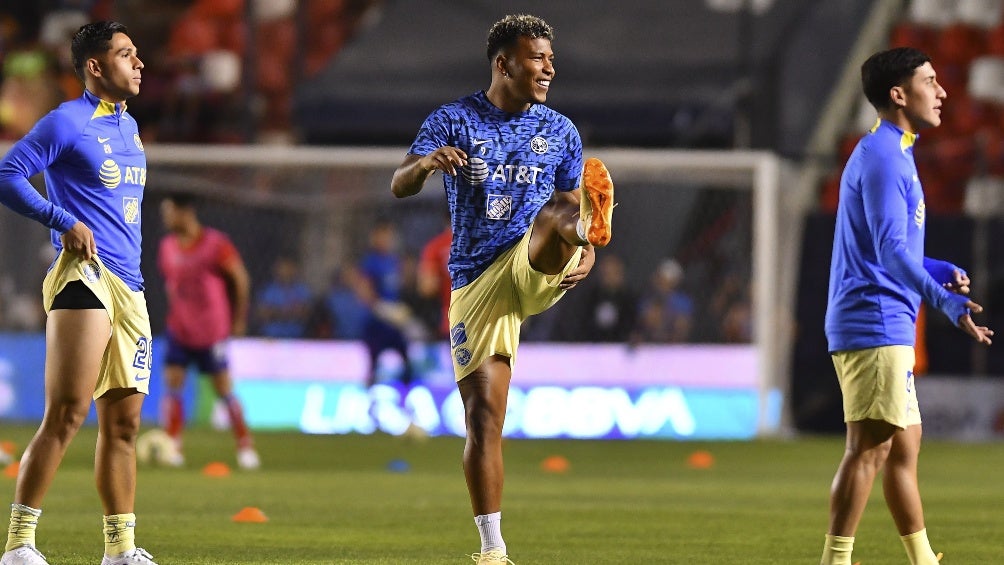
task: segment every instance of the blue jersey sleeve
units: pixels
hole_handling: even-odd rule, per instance
[[[430,154],[439,148],[450,144],[451,134],[451,117],[444,108],[439,108],[427,117],[420,129],[408,153],[423,156]]]
[[[0,203],[20,214],[35,220],[61,233],[70,229],[78,220],[72,214],[42,197],[29,181],[31,177],[47,168],[72,144],[79,134],[72,121],[60,113],[54,111],[43,117],[29,133],[14,145],[0,163]]]
[[[558,168],[555,175],[555,189],[559,191],[569,191],[579,188],[580,181],[583,170],[583,157],[582,153],[583,149],[581,138],[575,126],[568,120],[568,131],[566,135],[568,143],[567,150],[567,157]]]
[[[967,274],[965,270],[949,262],[932,258],[924,257],[924,268],[931,276],[937,282],[942,285],[954,282],[954,271],[958,270],[963,275]]]
[[[911,259],[907,246],[907,232],[910,216],[907,212],[906,188],[903,183],[903,176],[881,159],[872,159],[862,173],[862,195],[865,214],[877,258],[895,280],[919,294],[925,302],[941,311],[957,325],[960,317],[969,312],[965,305],[969,298],[946,291],[925,268],[924,262]]]

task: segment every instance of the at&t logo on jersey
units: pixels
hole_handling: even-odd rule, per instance
[[[102,164],[99,173],[100,180],[106,188],[113,189],[117,187],[121,181],[121,172],[116,162],[111,159],[106,159]]]
[[[523,165],[500,164],[495,169],[491,176],[492,181],[499,181],[507,183],[515,182],[519,184],[532,184],[536,183],[538,174],[545,170],[539,167]]]
[[[146,167],[139,167],[129,166],[122,168],[112,159],[106,159],[102,164],[98,174],[101,182],[107,189],[115,189],[122,183],[145,186],[146,174]]]
[[[489,144],[491,140],[484,140],[472,139],[471,141],[473,146],[470,152],[470,156],[465,166],[461,168],[461,172],[464,178],[472,185],[482,185],[489,175],[489,168],[484,158],[488,153]]]
[[[481,185],[489,177],[489,170],[485,161],[480,157],[469,157],[467,165],[461,168],[462,175],[471,185]]]

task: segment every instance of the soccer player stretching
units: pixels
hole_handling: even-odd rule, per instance
[[[228,337],[244,335],[246,331],[250,289],[250,279],[240,255],[228,237],[222,232],[202,225],[197,215],[193,195],[171,193],[161,204],[162,221],[169,232],[160,242],[157,265],[164,278],[168,300],[165,364],[164,375],[168,391],[163,400],[163,424],[178,448],[167,462],[178,467],[185,462],[180,448],[184,422],[182,392],[188,366],[193,364],[200,373],[211,376],[215,392],[225,404],[237,445],[237,463],[243,469],[258,469],[260,462],[239,401],[234,394],[228,368],[226,347]]]
[[[989,345],[993,331],[975,325],[969,314],[982,312],[982,307],[968,299],[969,279],[963,270],[949,263],[924,257],[925,203],[912,152],[920,129],[939,126],[942,103],[948,95],[938,82],[929,58],[913,48],[898,48],[873,54],[861,67],[864,94],[879,113],[879,121],[857,145],[842,174],[832,256],[825,330],[842,392],[846,427],[846,448],[831,487],[829,528],[821,561],[823,565],[850,564],[854,536],[878,471],[883,470],[883,493],[912,565],[931,565],[939,562],[927,538],[917,478],[922,429],[913,375],[915,322],[921,299],[944,314],[977,342]]]
[[[463,462],[468,489],[482,543],[481,551],[471,556],[479,564],[510,564],[500,528],[503,481],[502,433],[509,386],[523,320],[550,307],[589,273],[595,258],[593,248],[608,244],[614,189],[604,165],[595,159],[587,160],[583,174],[582,141],[571,120],[543,105],[553,78],[552,28],[537,16],[510,15],[495,23],[488,33],[487,54],[493,76],[489,88],[440,107],[427,118],[401,166],[394,173],[391,190],[398,198],[417,194],[435,170],[443,173],[453,232],[449,269],[453,288],[449,313],[450,341],[455,375],[464,405],[467,433]],[[580,173],[585,187],[579,191]]]
[[[125,100],[139,93],[142,64],[124,26],[110,21],[83,25],[72,39],[72,62],[87,91],[49,113],[0,161],[0,203],[51,228],[57,256],[43,283],[43,303],[48,314],[46,326],[45,409],[42,423],[21,458],[5,551],[1,565],[43,565],[48,563],[35,547],[35,530],[43,500],[69,444],[86,417],[93,397],[99,427],[95,458],[96,485],[104,508],[105,565],[153,565],[151,555],[134,545],[136,470],[134,445],[150,377],[151,333],[140,270],[141,233],[140,210],[146,178],[146,159],[136,124],[126,111]],[[27,181],[43,169],[46,174],[47,201]]]

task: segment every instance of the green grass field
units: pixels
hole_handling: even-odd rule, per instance
[[[508,441],[503,530],[511,556],[517,564],[681,563],[694,564],[816,564],[826,527],[828,487],[843,447],[840,438],[811,438],[798,440],[716,443],[549,441]],[[140,467],[137,540],[162,564],[470,564],[466,555],[479,549],[460,464],[462,439],[437,437],[421,444],[385,436],[311,436],[283,433],[258,433],[257,440],[264,468],[257,472],[234,472],[227,478],[207,478],[200,471],[210,461],[232,462],[233,452],[228,433],[194,429],[187,434],[187,470]],[[948,564],[1000,563],[1004,554],[999,537],[1004,503],[1004,444],[959,444],[928,441],[921,457],[921,484],[932,542]],[[47,497],[38,535],[39,546],[53,565],[97,565],[102,551],[101,510],[90,469],[95,430],[88,427],[76,439]],[[907,563],[897,535],[877,487],[857,536],[855,560],[870,565]],[[0,437],[23,447],[35,428],[0,424]],[[259,507],[269,517],[267,523],[235,523],[230,518],[245,506]],[[571,463],[565,474],[543,472],[541,462],[550,455],[562,455]],[[688,455],[705,449],[715,456],[710,469],[689,468]],[[398,459],[410,466],[406,472],[390,471],[387,464]],[[0,478],[9,501],[15,487],[12,478]]]

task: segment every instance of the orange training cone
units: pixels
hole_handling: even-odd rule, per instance
[[[711,468],[714,464],[714,457],[709,451],[699,450],[694,452],[688,457],[687,462],[688,466],[695,469],[706,469]]]
[[[211,462],[204,467],[202,471],[204,475],[209,477],[220,478],[229,476],[231,472],[230,467],[224,463],[220,462]]]
[[[544,459],[541,464],[541,469],[546,472],[559,474],[567,472],[570,468],[570,464],[567,458],[559,455],[553,455]]]
[[[17,478],[19,470],[19,461],[14,461],[6,466],[3,472],[5,477],[12,478]]]
[[[235,522],[260,523],[267,522],[268,520],[262,510],[256,507],[244,507],[231,518]]]

